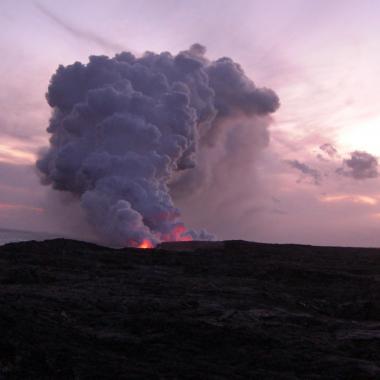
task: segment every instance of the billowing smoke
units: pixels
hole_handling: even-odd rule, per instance
[[[208,233],[188,230],[181,221],[180,213],[173,203],[171,192],[191,192],[203,181],[201,168],[195,169],[200,151],[202,151],[202,163],[207,162],[207,149],[211,151],[222,135],[229,138],[230,152],[238,151],[241,141],[234,134],[234,128],[240,129],[242,121],[247,125],[247,120],[267,117],[279,107],[278,96],[270,89],[256,87],[239,65],[229,58],[222,58],[215,61],[206,60],[204,46],[197,44],[175,56],[167,52],[159,54],[148,52],[139,58],[125,51],[112,58],[104,56],[91,56],[87,65],[77,62],[66,67],[60,66],[52,78],[48,89],[47,100],[53,111],[48,130],[51,135],[49,148],[37,162],[37,167],[42,175],[43,182],[58,190],[69,192],[78,197],[90,223],[103,241],[116,246],[152,244],[168,240],[208,239]],[[267,138],[266,123],[261,129]]]

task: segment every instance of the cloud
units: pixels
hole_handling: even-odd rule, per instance
[[[319,148],[326,153],[331,157],[333,157],[338,153],[336,149],[333,145],[329,143],[324,143],[326,144],[322,144]]]
[[[19,164],[31,164],[35,162],[36,155],[32,153],[20,148],[11,146],[5,140],[5,144],[1,143],[0,146],[0,162]]]
[[[313,168],[308,165],[297,160],[286,160],[288,161],[284,161],[293,168],[301,172],[303,176],[308,177],[312,179],[315,185],[319,185],[322,177],[320,172],[316,169]]]
[[[351,158],[343,160],[343,166],[335,171],[340,175],[352,178],[356,180],[362,180],[366,179],[375,178],[379,176],[378,169],[378,161],[376,157],[366,152],[362,151],[355,151],[351,153]]]

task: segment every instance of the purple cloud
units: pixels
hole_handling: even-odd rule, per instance
[[[360,180],[378,177],[378,161],[376,157],[366,152],[362,151],[355,151],[351,153],[351,158],[343,160],[343,166],[335,171],[341,175],[353,178],[353,179]]]
[[[319,185],[321,181],[321,174],[318,170],[313,168],[308,165],[297,160],[288,160],[285,162],[293,168],[301,172],[303,176],[304,176],[308,177],[312,179],[315,185]]]

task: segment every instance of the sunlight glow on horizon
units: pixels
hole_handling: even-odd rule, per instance
[[[39,213],[43,213],[44,211],[44,209],[40,207],[37,207],[20,204],[4,203],[0,203],[0,210],[25,210],[34,212]]]
[[[339,141],[342,146],[346,148],[347,151],[359,150],[360,151],[365,151],[372,154],[376,156],[380,156],[380,115],[373,118],[365,119],[360,121],[354,120],[352,125],[347,125],[339,136]]]
[[[379,202],[376,198],[370,196],[362,195],[340,194],[338,195],[324,196],[320,198],[321,203],[322,202],[330,203],[343,202],[347,202],[356,203],[374,206]]]
[[[12,145],[0,144],[0,162],[8,163],[13,164],[33,164],[36,160],[36,155],[32,153],[22,149],[16,148]]]

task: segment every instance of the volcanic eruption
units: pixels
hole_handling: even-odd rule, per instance
[[[60,66],[52,77],[46,97],[53,111],[47,131],[51,135],[49,148],[41,155],[36,164],[44,183],[60,191],[69,192],[79,199],[88,221],[102,241],[114,246],[150,247],[162,241],[177,241],[210,239],[211,235],[205,231],[187,229],[181,219],[180,211],[175,207],[171,193],[171,183],[195,168],[200,151],[206,152],[201,155],[207,158],[207,149],[217,143],[222,127],[234,128],[233,120],[242,117],[250,119],[267,116],[279,107],[278,96],[270,89],[257,87],[245,74],[239,64],[226,57],[214,61],[206,59],[204,46],[196,44],[176,55],[165,52],[158,54],[147,52],[139,58],[126,51],[112,57],[91,55],[87,64],[77,62],[67,66]],[[181,191],[191,191],[191,187],[182,187]]]

